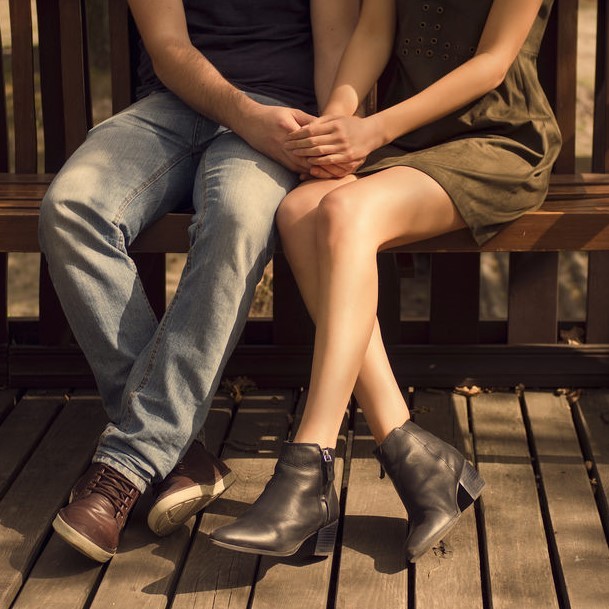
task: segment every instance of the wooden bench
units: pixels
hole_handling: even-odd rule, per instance
[[[400,383],[443,386],[472,383],[505,386],[521,383],[538,386],[606,386],[609,382],[609,80],[608,42],[609,14],[605,1],[599,0],[595,95],[593,173],[575,173],[575,140],[576,62],[578,0],[557,0],[539,60],[542,80],[559,121],[565,142],[547,199],[541,210],[524,215],[480,249],[465,230],[398,249],[398,256],[409,253],[430,253],[432,261],[429,321],[400,320],[400,273],[395,254],[379,256],[381,284],[379,318]],[[34,44],[30,2],[9,0],[12,38],[12,79],[0,72],[0,335],[0,386],[79,386],[93,383],[90,372],[79,350],[72,342],[43,263],[40,278],[40,317],[34,320],[7,319],[7,253],[38,251],[37,226],[39,204],[53,175],[83,140],[93,121],[86,23],[91,4],[80,0],[41,0],[37,1],[38,45]],[[250,321],[226,373],[251,376],[261,384],[288,386],[307,382],[313,332],[284,259],[278,251],[274,261],[274,319]],[[186,252],[188,214],[169,214],[144,232],[131,247],[155,311],[161,315],[165,305],[165,252]],[[127,106],[132,98],[136,35],[124,0],[109,0],[107,26],[110,43],[113,113]],[[586,251],[589,255],[586,317],[583,322],[557,319],[558,262],[561,251]],[[483,321],[479,316],[480,252],[510,252],[509,313],[507,321]],[[583,345],[559,344],[559,329],[575,325],[583,330]],[[42,148],[37,141],[36,106],[41,108],[44,138]],[[14,137],[9,138],[7,108],[14,113]]]

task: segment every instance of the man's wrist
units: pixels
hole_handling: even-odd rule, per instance
[[[223,113],[225,117],[224,125],[230,129],[238,135],[243,136],[251,126],[252,122],[252,117],[258,109],[260,104],[249,97],[239,90],[235,90],[235,93],[229,103],[225,105],[225,109]]]

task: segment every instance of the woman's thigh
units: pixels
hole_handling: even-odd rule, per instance
[[[379,250],[428,238],[464,227],[465,223],[447,193],[433,178],[418,170],[408,167],[398,166],[361,178],[354,182],[342,185],[325,195],[322,202],[323,215],[330,218],[330,222],[339,223],[343,229],[360,232],[364,238],[371,240]]]

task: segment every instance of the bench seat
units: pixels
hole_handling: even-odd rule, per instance
[[[441,252],[524,251],[596,251],[609,250],[609,174],[564,174],[553,176],[546,202],[539,210],[526,214],[506,227],[501,233],[481,247],[477,246],[466,229],[435,238],[400,247],[395,251],[437,253]],[[18,175],[14,174],[0,174],[0,252],[38,252],[37,227],[40,202],[53,176],[49,174]],[[188,248],[187,227],[189,223],[189,213],[171,213],[148,228],[133,244],[131,251],[143,253],[186,252]]]

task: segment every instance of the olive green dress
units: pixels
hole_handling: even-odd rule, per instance
[[[501,85],[474,102],[442,119],[403,136],[386,146],[371,153],[358,173],[374,172],[397,165],[413,167],[433,177],[448,193],[480,245],[497,233],[502,225],[541,205],[547,192],[550,172],[561,145],[560,131],[537,77],[536,59],[553,0],[544,0],[536,21],[522,49]],[[419,92],[474,55],[493,0],[396,0],[398,15],[397,37],[392,58],[379,85],[379,109],[389,107]]]

